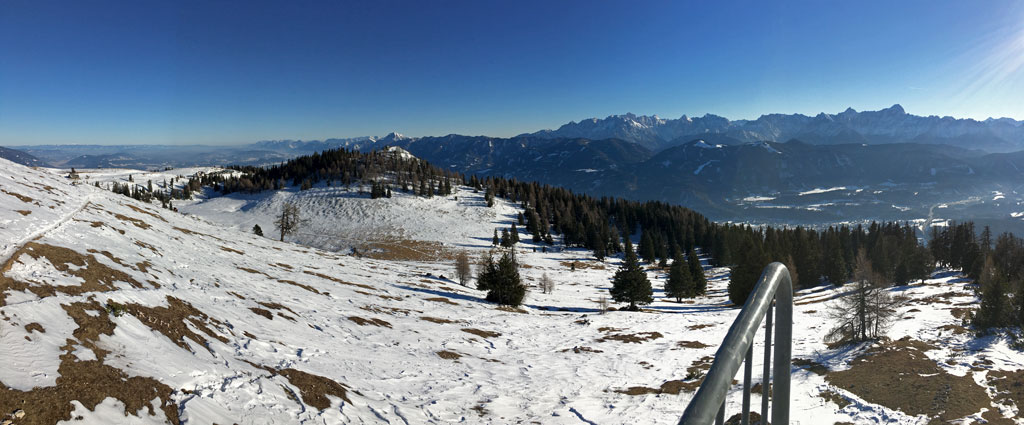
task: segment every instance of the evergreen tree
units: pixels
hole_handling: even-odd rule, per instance
[[[486,300],[502,305],[515,307],[521,305],[526,293],[526,286],[522,284],[518,269],[519,267],[515,257],[514,250],[506,250],[498,261],[494,261],[492,257],[488,256],[478,277],[477,289],[488,291]]]
[[[264,236],[263,232],[261,228],[258,224],[255,224],[252,229],[253,233],[258,236]]]
[[[756,285],[759,278],[764,268],[768,263],[767,259],[760,247],[753,239],[754,236],[747,236],[741,251],[743,253],[740,259],[739,264],[732,269],[728,289],[729,297],[733,304],[739,306],[743,306]]]
[[[519,233],[515,222],[513,222],[511,226],[510,233],[510,237],[513,244],[520,242]]]
[[[494,229],[494,234],[492,240],[492,245],[496,246],[499,245],[500,241],[498,236],[497,229]]]
[[[505,248],[511,248],[514,244],[509,232],[508,229],[502,229],[501,237],[500,241],[500,245]]]
[[[979,282],[980,286],[980,305],[972,320],[972,325],[978,330],[983,333],[991,329],[1008,326],[1011,318],[1011,309],[1007,295],[1007,285],[1004,276],[1001,276],[991,258],[987,258],[985,262]]]
[[[656,250],[654,246],[653,240],[649,232],[645,229],[642,233],[640,247],[640,256],[646,263],[653,264],[656,260]]]
[[[687,261],[689,270],[689,274],[693,283],[694,291],[694,295],[698,296],[702,296],[706,294],[707,282],[704,273],[703,267],[694,248],[690,248],[687,253]]]
[[[669,272],[669,275],[665,285],[665,295],[670,298],[675,298],[677,302],[681,302],[683,298],[691,298],[697,294],[691,278],[688,264],[681,257],[677,257],[673,262]]]
[[[637,306],[653,302],[653,292],[651,284],[645,273],[641,268],[636,253],[627,237],[625,247],[625,257],[623,263],[613,277],[612,287],[610,291],[612,297],[615,302],[629,302],[628,311],[638,311]]]

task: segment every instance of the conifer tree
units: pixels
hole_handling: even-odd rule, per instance
[[[641,258],[647,263],[652,264],[656,261],[656,250],[654,246],[653,240],[649,232],[645,228],[642,234],[641,241],[639,249]]]
[[[748,235],[745,240],[739,262],[740,263],[731,270],[730,281],[728,287],[729,298],[735,305],[740,306],[744,305],[749,295],[753,290],[764,268],[769,263],[761,249],[760,245],[753,240],[753,236]]]
[[[478,279],[477,288],[488,291],[486,300],[502,305],[515,307],[521,305],[526,293],[526,286],[522,284],[518,269],[519,265],[515,257],[514,250],[505,250],[500,258],[496,263],[490,255],[485,261]]]
[[[494,229],[494,234],[492,240],[492,245],[496,246],[499,245],[500,241],[498,236],[497,229]]]
[[[697,296],[702,296],[706,294],[707,282],[702,265],[694,248],[690,248],[687,253],[687,260],[690,276],[693,283],[694,293]]]
[[[665,285],[665,293],[667,297],[676,299],[676,302],[681,302],[683,298],[692,298],[696,293],[687,263],[681,257],[677,257],[673,262],[669,272],[669,275]]]
[[[264,236],[263,232],[261,228],[258,224],[255,224],[252,229],[253,233],[258,236]]]
[[[612,287],[610,291],[612,297],[615,302],[629,302],[628,311],[638,311],[638,305],[650,304],[653,300],[653,292],[651,284],[645,273],[641,268],[636,254],[631,243],[627,237],[625,247],[625,257],[623,263],[613,277]]]

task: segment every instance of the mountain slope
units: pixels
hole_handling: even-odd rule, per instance
[[[553,293],[531,292],[523,309],[498,309],[483,300],[483,293],[438,276],[451,272],[442,252],[426,260],[400,261],[339,254],[253,236],[247,226],[271,212],[278,196],[300,202],[304,216],[331,226],[331,213],[344,218],[346,208],[368,210],[346,233],[388,227],[405,215],[408,240],[432,240],[447,249],[469,249],[476,256],[488,248],[487,234],[468,238],[450,230],[470,226],[474,232],[511,223],[518,208],[501,200],[494,209],[483,206],[482,195],[461,187],[451,198],[371,200],[400,205],[374,208],[365,195],[320,187],[299,194],[290,191],[199,200],[187,208],[219,220],[221,224],[165,210],[86,185],[73,185],[57,174],[0,161],[0,235],[4,244],[0,289],[0,412],[25,413],[17,425],[75,420],[87,423],[449,423],[541,422],[546,423],[676,423],[738,310],[727,306],[728,269],[708,269],[709,296],[684,303],[669,302],[660,295],[665,272],[649,268],[658,299],[643,312],[599,313],[596,308],[619,261],[596,262],[581,250],[543,250],[544,245],[520,244],[518,254],[526,282],[532,286],[546,273],[558,283]],[[918,319],[899,321],[889,336],[934,344],[927,352],[937,380],[956,375],[985,384],[987,370],[1013,370],[1022,360],[1004,341],[987,340],[981,345],[969,334],[940,331],[960,324],[955,307],[978,300],[958,276],[946,272],[923,284],[891,289],[913,301],[899,315]],[[905,413],[866,399],[806,368],[794,371],[792,418],[802,421],[927,423],[937,412]],[[796,293],[793,355],[830,370],[859,370],[853,361],[864,349],[828,349],[820,339],[829,301],[844,290],[824,287]],[[978,416],[983,408],[1013,414],[1012,406],[987,399],[977,382],[969,390],[982,392],[981,402],[956,411]],[[416,222],[416,210],[449,217]],[[727,405],[730,413],[740,409],[735,387]]]
[[[0,146],[0,159],[5,159],[21,165],[37,167],[47,167],[50,166],[43,161],[33,156],[21,151]]]

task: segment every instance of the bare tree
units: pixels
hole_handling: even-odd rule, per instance
[[[285,202],[282,206],[280,216],[275,221],[275,226],[280,232],[280,241],[283,241],[284,236],[294,233],[302,222],[298,207],[294,204],[290,202]]]
[[[827,342],[854,342],[870,340],[881,336],[889,325],[896,313],[896,309],[902,304],[902,298],[894,297],[883,287],[884,278],[874,272],[865,252],[861,250],[857,256],[852,283],[848,284],[853,290],[840,298],[829,308],[829,317],[834,321],[834,328],[830,330],[826,336]]]
[[[547,294],[553,292],[555,285],[554,280],[549,277],[547,273],[544,273],[540,280],[540,287],[543,293]]]
[[[456,254],[455,261],[455,274],[461,285],[466,286],[470,280],[471,270],[469,256],[466,250],[461,250]]]

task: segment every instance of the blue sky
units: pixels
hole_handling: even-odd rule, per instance
[[[479,134],[509,136],[585,118],[632,112],[673,118],[711,113],[733,118],[755,118],[764,113],[836,113],[848,107],[869,111],[900,103],[911,114],[978,118],[1006,116],[1024,120],[1024,5],[1007,1],[764,2],[462,1],[257,2],[197,1],[0,1],[0,145],[87,143],[232,144],[271,139],[316,139],[385,134],[393,130],[409,135]]]

